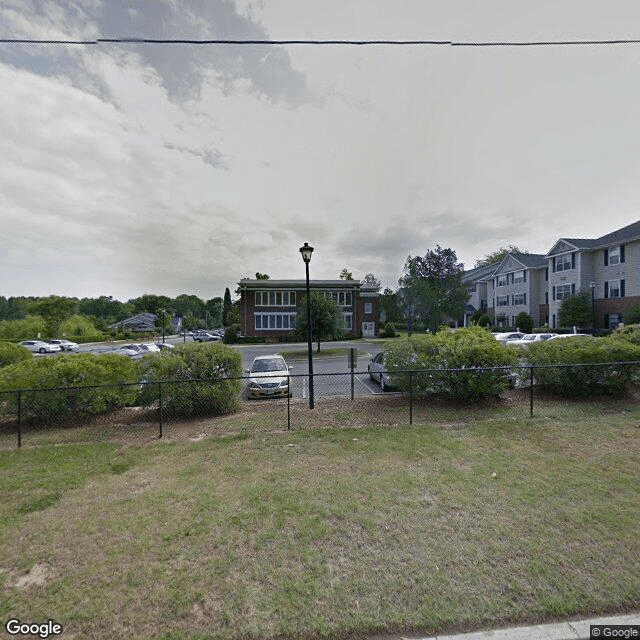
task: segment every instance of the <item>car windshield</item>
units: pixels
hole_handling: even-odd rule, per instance
[[[280,371],[287,370],[284,360],[280,358],[274,358],[272,359],[265,359],[255,360],[252,366],[251,373],[259,372]]]

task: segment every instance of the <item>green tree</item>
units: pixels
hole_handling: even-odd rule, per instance
[[[573,326],[582,327],[591,327],[594,323],[591,295],[588,291],[584,291],[570,296],[561,301],[558,313],[558,327],[569,327]]]
[[[339,339],[344,333],[344,317],[340,306],[328,296],[315,292],[311,292],[311,317],[312,337],[317,343],[317,351],[320,352],[321,341]],[[296,318],[295,334],[300,339],[308,338],[307,305],[307,296],[302,296],[300,308]]]
[[[271,277],[267,274],[263,274],[259,272],[256,272],[255,277],[258,280],[269,280],[270,278]]]
[[[515,323],[517,328],[521,331],[525,333],[531,333],[533,329],[534,320],[530,315],[525,312],[521,312],[515,319]]]
[[[476,261],[475,268],[501,262],[505,258],[507,254],[512,253],[528,254],[530,252],[520,249],[514,245],[510,245],[507,247],[502,247],[488,254],[483,258]]]
[[[47,337],[58,337],[61,323],[78,311],[79,301],[75,299],[52,295],[45,298],[41,298],[30,305],[30,309],[31,313],[41,316],[45,321],[46,326],[45,331]]]
[[[636,324],[640,323],[640,304],[637,304],[626,309],[623,314],[623,319],[625,324]]]
[[[372,273],[367,273],[361,281],[362,285],[373,288],[379,291],[381,288],[381,281]]]
[[[92,321],[90,317],[74,314],[60,324],[60,331],[63,335],[79,337],[82,336],[99,336],[100,333]]]
[[[228,287],[225,289],[223,301],[222,314],[222,322],[224,327],[230,326],[229,325],[228,315],[232,308],[232,303],[230,291]]]
[[[6,320],[0,321],[0,338],[10,340],[35,339],[39,337],[44,337],[46,330],[46,324],[44,319],[40,316],[26,316],[25,318],[10,320]]]
[[[353,276],[352,273],[347,270],[347,268],[343,268],[343,269],[340,274],[340,279],[344,280],[351,281],[353,280]]]
[[[437,245],[435,250],[430,250],[422,257],[408,257],[404,270],[404,275],[400,280],[401,290],[404,290],[404,299],[405,313],[409,313],[412,321],[417,315],[435,332],[440,324],[447,318],[456,319],[462,316],[468,297],[468,290],[462,279],[464,266],[458,262],[454,250]]]
[[[145,312],[157,314],[157,310],[164,308],[168,310],[172,308],[172,299],[166,296],[151,294],[144,294],[137,298],[128,301],[133,305],[133,312],[136,314]]]
[[[208,314],[209,324],[213,327],[219,327],[223,326],[223,299],[220,297],[215,297],[205,302],[205,310]]]

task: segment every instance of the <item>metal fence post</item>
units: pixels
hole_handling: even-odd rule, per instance
[[[162,386],[162,382],[160,381],[158,382],[159,398],[159,438],[161,439],[163,435],[163,407]]]
[[[291,389],[291,383],[289,378],[289,392],[287,395],[287,430],[291,430],[291,417],[290,411]]]
[[[21,446],[21,392],[19,389],[17,392],[17,415],[18,437],[18,448],[22,447]]]
[[[534,413],[534,395],[533,391],[534,381],[534,368],[532,364],[530,367],[530,417],[533,417]]]
[[[413,385],[413,372],[411,369],[409,372],[409,395],[410,417],[410,425],[414,424],[413,423],[413,401],[412,403],[413,397],[412,389]]]

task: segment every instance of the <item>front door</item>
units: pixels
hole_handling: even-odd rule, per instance
[[[363,322],[362,325],[362,331],[363,337],[375,337],[375,322]]]

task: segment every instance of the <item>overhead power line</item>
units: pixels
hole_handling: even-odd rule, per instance
[[[325,40],[303,39],[271,40],[245,39],[162,39],[140,38],[101,38],[81,40],[65,39],[38,39],[0,38],[0,44],[67,45],[131,44],[192,45],[273,45],[277,46],[296,45],[325,46],[445,46],[458,47],[540,47],[625,45],[640,44],[640,39],[565,40],[519,41],[464,41],[442,40],[355,40],[337,39]]]

